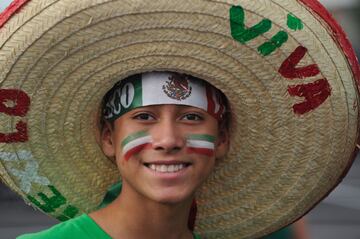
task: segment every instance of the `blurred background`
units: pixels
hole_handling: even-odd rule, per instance
[[[359,154],[348,174],[341,184],[323,201],[306,216],[307,226],[311,239],[360,239],[360,158]],[[0,182],[0,239],[12,239],[21,234],[31,232],[35,232],[49,227],[57,223],[57,221],[48,217],[26,205],[20,198],[8,189]],[[327,7],[342,26],[350,39],[359,58],[360,52],[360,0],[320,0]],[[0,0],[0,13],[10,4],[11,0]]]

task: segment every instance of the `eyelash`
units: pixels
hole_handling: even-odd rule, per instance
[[[185,119],[185,120],[192,121],[200,121],[204,119],[202,116],[196,113],[187,113],[189,114],[185,114],[182,118],[185,118],[187,116],[191,116],[197,118],[195,119],[191,119],[193,120],[189,119]]]
[[[204,117],[197,113],[185,113],[181,118],[181,120],[192,121],[201,121],[205,118]],[[133,116],[133,119],[137,120],[141,120],[146,121],[155,120],[155,118],[152,114],[144,112],[142,112]],[[188,116],[195,117],[195,119],[186,119],[186,117],[190,117]],[[145,116],[146,118],[147,119],[143,118],[140,117]]]
[[[139,113],[134,116],[133,119],[142,120],[146,121],[148,120],[152,120],[156,118],[152,115],[148,113],[142,112],[143,113]],[[141,116],[146,116],[149,118],[145,119],[141,119]],[[153,119],[148,119],[151,118]]]

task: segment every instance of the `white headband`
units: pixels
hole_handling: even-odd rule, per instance
[[[221,101],[219,90],[202,80],[188,75],[168,72],[151,72],[131,76],[121,81],[112,88],[105,97],[106,102],[103,113],[106,120],[113,121],[122,115],[136,108],[152,105],[171,104],[192,106],[202,109],[218,119],[220,119],[225,111],[225,108]]]

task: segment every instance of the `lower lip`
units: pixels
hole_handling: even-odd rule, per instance
[[[147,170],[149,172],[153,175],[154,175],[159,178],[166,179],[177,179],[183,177],[191,166],[190,164],[189,166],[187,166],[178,171],[174,172],[164,172],[156,171],[148,167],[144,166]]]

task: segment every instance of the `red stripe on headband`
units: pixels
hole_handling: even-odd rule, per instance
[[[356,55],[352,46],[345,33],[341,27],[328,11],[326,8],[317,1],[311,0],[299,0],[307,6],[311,8],[316,13],[327,23],[333,32],[333,38],[338,44],[342,49],[347,57],[358,85],[358,88],[360,92],[360,69],[358,61]]]
[[[208,104],[207,108],[207,112],[213,115],[215,110],[215,103],[213,97],[213,93],[211,87],[208,85],[206,85],[206,93]]]
[[[1,13],[0,14],[0,28],[14,15],[28,2],[31,0],[15,0]]]
[[[212,115],[212,116],[218,120],[220,120],[225,110],[225,106],[224,105],[222,101],[221,103],[221,98],[216,90],[216,89],[209,85],[206,85],[206,93],[208,104],[207,108],[207,112]],[[217,104],[219,108],[217,110],[216,108]]]

